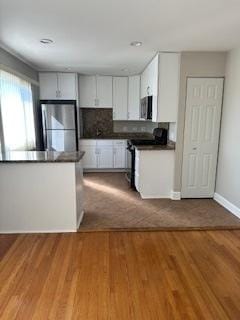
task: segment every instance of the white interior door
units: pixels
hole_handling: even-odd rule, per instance
[[[189,78],[187,82],[187,90],[186,111],[185,120],[184,143],[182,177],[182,184],[181,197],[186,198],[207,198],[213,197],[214,193],[218,148],[221,114],[223,87],[223,78]]]

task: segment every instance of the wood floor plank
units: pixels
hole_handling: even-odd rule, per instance
[[[181,320],[216,319],[221,320],[240,319],[240,231],[209,231],[165,232],[111,232],[37,235],[21,235],[0,237],[0,299],[0,319],[48,319],[67,320],[71,319],[128,320],[136,319],[141,320]]]

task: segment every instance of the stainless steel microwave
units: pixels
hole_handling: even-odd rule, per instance
[[[152,104],[153,96],[147,96],[143,98],[142,98],[140,102],[140,119],[145,120],[152,120]]]

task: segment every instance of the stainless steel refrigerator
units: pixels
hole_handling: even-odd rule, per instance
[[[61,151],[70,152],[78,150],[78,144],[77,121],[77,114],[76,101],[72,100],[65,101],[55,100],[41,100],[42,121],[43,133],[43,140],[44,150],[51,151]]]

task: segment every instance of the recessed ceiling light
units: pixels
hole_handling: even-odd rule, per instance
[[[53,43],[53,40],[45,38],[43,39],[41,39],[40,42],[44,44],[49,44]]]
[[[140,41],[134,41],[129,44],[132,46],[138,47],[142,45],[142,42]]]

